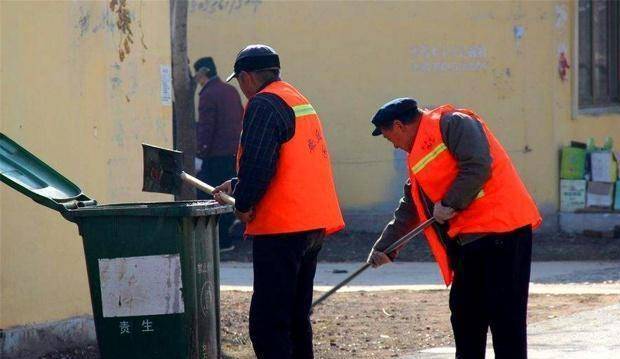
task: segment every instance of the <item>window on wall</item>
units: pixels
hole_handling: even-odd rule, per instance
[[[579,70],[578,75],[579,97],[578,101],[580,109],[607,107],[620,105],[620,4],[619,0],[579,0]]]

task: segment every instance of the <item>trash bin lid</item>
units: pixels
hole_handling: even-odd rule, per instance
[[[86,205],[95,205],[96,201],[92,200],[82,193],[80,188],[2,133],[0,133],[0,180],[39,203],[57,211],[64,212],[68,209],[76,208]]]

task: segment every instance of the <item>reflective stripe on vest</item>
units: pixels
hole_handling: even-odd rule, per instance
[[[282,99],[295,112],[295,132],[292,138],[281,145],[275,173],[266,192],[254,208],[255,218],[246,225],[246,235],[262,235],[292,233],[325,228],[327,235],[345,228],[336,193],[327,145],[319,118],[314,108],[304,96],[290,84],[282,81],[276,81],[265,87],[260,93],[271,93]],[[244,154],[241,145],[238,152],[238,161]],[[246,180],[240,177],[240,181]]]
[[[444,151],[447,150],[447,146],[442,142],[426,155],[412,167],[412,172],[417,173],[421,170],[430,162],[434,159],[440,154]]]
[[[430,162],[439,156],[443,151],[447,150],[447,146],[442,142],[442,143],[436,146],[435,149],[430,152],[414,165],[411,169],[414,174],[420,171]],[[476,200],[484,196],[484,190],[482,189],[477,193]]]
[[[317,114],[311,104],[302,104],[304,105],[300,105],[292,107],[296,117],[297,118],[308,115],[315,115]]]

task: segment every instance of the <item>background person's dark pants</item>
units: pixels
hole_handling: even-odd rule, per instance
[[[235,167],[236,165],[236,158],[233,154],[228,156],[211,157],[203,159],[203,163],[201,169],[197,174],[197,178],[206,183],[214,187],[218,186],[225,181],[230,179],[236,175]],[[219,238],[220,248],[226,248],[232,246],[232,239],[229,234],[229,230],[234,220],[234,215],[231,213],[219,216]],[[197,194],[197,199],[212,199],[212,196],[198,189]]]
[[[257,359],[306,359],[313,358],[312,333],[310,313],[313,291],[313,283],[317,262],[317,256],[323,244],[324,230],[293,234],[253,237],[254,290],[250,308],[249,333]]]
[[[527,358],[526,319],[531,261],[532,239],[532,229],[528,226],[509,233],[489,235],[468,244],[456,248],[452,257],[455,275],[450,294],[451,321],[455,338],[457,359],[473,359],[484,358],[487,338],[487,328],[491,328],[494,350],[497,359],[513,358],[518,359]]]

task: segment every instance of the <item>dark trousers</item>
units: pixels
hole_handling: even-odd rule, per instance
[[[214,187],[219,185],[235,176],[236,157],[234,155],[211,157],[203,159],[202,169],[197,174],[197,178],[206,183]],[[232,244],[232,239],[229,234],[230,227],[234,221],[234,215],[231,213],[219,216],[219,242],[221,248],[230,247]],[[213,199],[210,195],[198,189],[197,194],[197,199]]]
[[[450,294],[451,321],[455,338],[457,359],[476,359],[485,357],[487,330],[491,330],[496,359],[527,359],[526,320],[532,249],[532,229],[528,226],[509,233],[488,235],[473,242],[456,248],[452,256],[452,261],[455,275]]]
[[[324,230],[291,234],[253,237],[254,290],[251,302],[249,321],[249,333],[257,359],[306,359],[313,358],[312,333],[310,314],[313,291],[313,283],[317,262],[317,256],[323,244]]]

